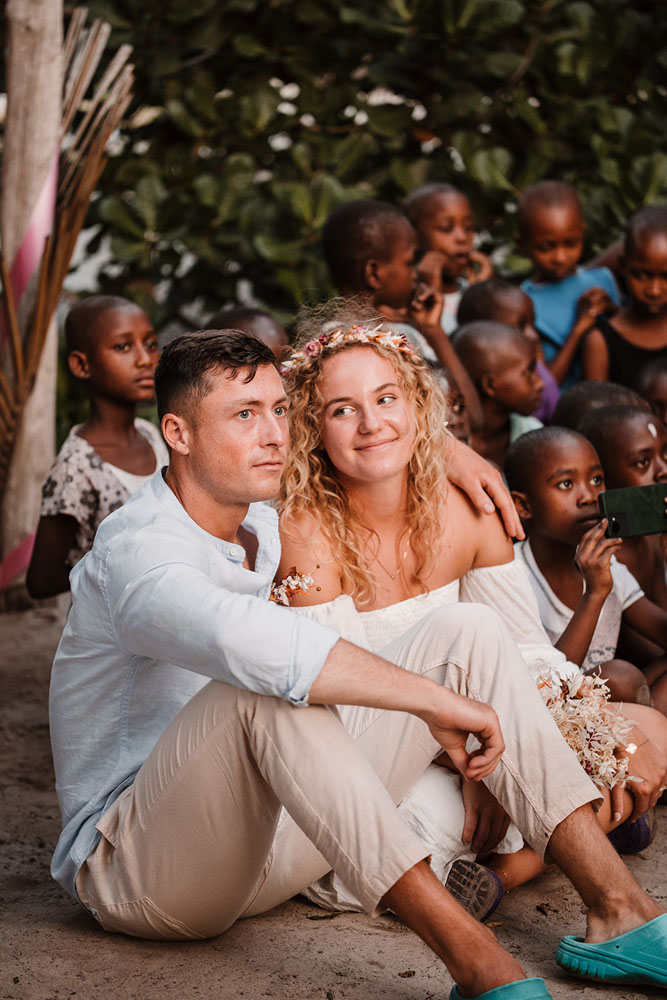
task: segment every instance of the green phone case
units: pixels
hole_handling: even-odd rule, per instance
[[[608,525],[605,533],[607,537],[621,538],[667,532],[667,508],[664,501],[667,496],[667,483],[659,483],[651,485],[610,490],[601,493],[598,499],[600,512],[602,516],[608,519]]]

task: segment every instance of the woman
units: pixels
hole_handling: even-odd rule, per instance
[[[540,674],[545,668],[567,673],[564,656],[550,646],[541,626],[534,597],[499,518],[482,517],[445,473],[450,446],[444,400],[426,366],[404,338],[385,326],[368,324],[332,331],[306,343],[287,363],[285,377],[291,404],[292,449],[284,477],[280,503],[283,556],[279,577],[294,568],[312,577],[313,586],[294,595],[292,605],[337,628],[345,637],[391,658],[390,644],[423,624],[438,607],[461,599],[494,605],[518,641],[524,657]],[[440,855],[434,858],[436,872],[443,877],[453,858],[470,859],[477,853],[487,853],[506,835],[508,818],[484,786],[466,782],[440,767],[431,768],[400,808]],[[655,803],[663,780],[667,747],[664,722],[652,710],[632,705],[630,718],[651,735],[651,741],[634,729],[632,738],[639,748],[631,771],[649,778],[633,784],[633,797],[616,789],[612,808],[609,794],[599,816],[606,830]],[[480,894],[478,914],[500,897],[499,880],[507,889],[544,870],[538,857],[527,849],[515,854],[521,841],[516,830],[492,865],[496,873],[458,864],[455,877],[473,876],[472,895]],[[350,907],[335,879],[331,875],[310,894],[312,899],[337,909]],[[451,817],[453,809],[461,816],[462,834],[458,843],[440,843],[439,808]],[[372,722],[372,712],[355,708],[342,710],[343,723],[356,734]]]

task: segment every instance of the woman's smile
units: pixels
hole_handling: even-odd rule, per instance
[[[416,435],[416,426],[413,412],[396,371],[390,361],[371,348],[360,345],[334,355],[323,363],[319,388],[323,404],[321,435],[321,443],[335,469],[351,481],[379,480],[405,473],[411,457]]]

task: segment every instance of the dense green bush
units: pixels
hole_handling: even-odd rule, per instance
[[[370,195],[397,202],[424,179],[444,179],[467,190],[481,225],[495,245],[512,241],[515,194],[528,183],[549,175],[575,182],[587,206],[591,252],[613,239],[634,208],[667,195],[667,155],[664,142],[665,88],[656,85],[667,69],[667,20],[656,2],[603,0],[321,0],[108,0],[87,5],[113,25],[112,44],[133,43],[137,80],[131,121],[106,169],[88,221],[100,224],[93,245],[110,233],[113,259],[101,275],[102,287],[137,298],[159,323],[197,301],[206,312],[237,296],[241,279],[257,300],[287,316],[299,302],[321,297],[331,292],[318,248],[319,231],[332,207],[345,198]]]

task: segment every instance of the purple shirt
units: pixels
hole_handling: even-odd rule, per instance
[[[551,421],[553,411],[560,395],[560,390],[557,381],[544,362],[538,359],[536,365],[537,372],[544,383],[544,387],[540,404],[533,414],[538,419],[547,426]]]

